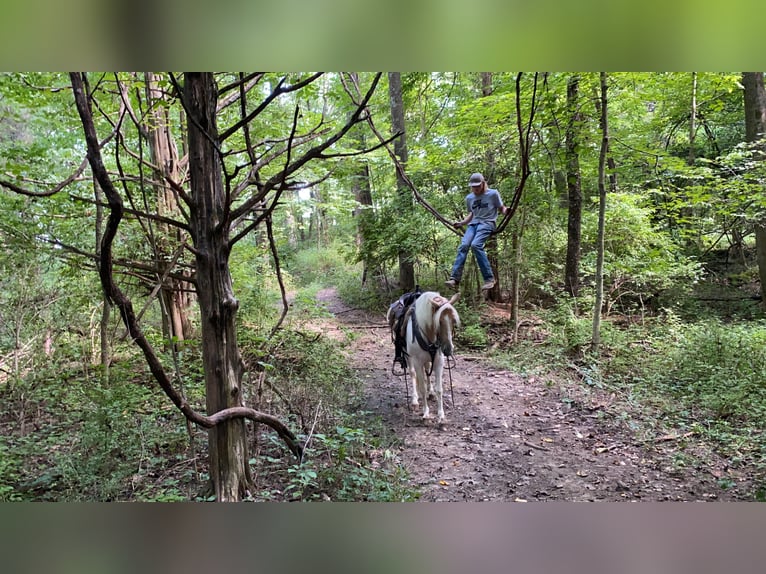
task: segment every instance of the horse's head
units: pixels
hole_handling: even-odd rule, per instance
[[[434,321],[437,326],[438,332],[438,339],[441,349],[445,356],[451,356],[454,351],[454,346],[452,340],[455,330],[460,324],[460,319],[456,309],[451,305],[459,298],[459,294],[455,294],[449,301],[446,301],[439,306],[434,315]]]

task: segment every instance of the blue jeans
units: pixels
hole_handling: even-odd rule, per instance
[[[468,225],[457,252],[457,256],[452,269],[451,277],[457,281],[461,279],[464,267],[469,250],[473,251],[479,269],[485,282],[494,279],[492,270],[486,253],[484,247],[486,241],[496,227],[494,222],[482,222],[480,223],[472,223]]]

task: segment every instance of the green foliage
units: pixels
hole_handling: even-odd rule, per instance
[[[362,229],[364,240],[360,245],[355,261],[364,261],[368,268],[383,269],[398,262],[400,252],[404,253],[414,261],[434,260],[434,225],[433,218],[421,209],[416,208],[413,204],[404,205],[401,199],[383,207],[376,216],[365,219]]]
[[[602,338],[602,356],[598,361],[593,358],[577,371],[584,382],[588,382],[587,372],[597,372],[599,384],[621,397],[631,428],[650,441],[671,432],[677,434],[690,433],[711,442],[719,453],[728,458],[732,466],[744,465],[766,470],[766,457],[761,444],[761,436],[766,423],[766,387],[762,381],[766,369],[766,325],[761,321],[729,325],[713,318],[688,324],[668,310],[664,317],[625,326],[611,325]]]
[[[325,501],[348,502],[354,501],[387,502],[402,502],[416,500],[419,495],[407,484],[407,476],[394,449],[375,435],[381,432],[380,422],[369,418],[366,413],[360,412],[353,417],[347,417],[346,425],[340,424],[321,432],[317,432],[308,436],[307,456],[303,462],[286,466],[281,458],[265,457],[265,466],[286,477],[286,486],[278,492],[262,491],[260,497],[265,500],[282,499],[298,501]]]
[[[641,200],[637,195],[614,193],[608,196],[606,218],[605,258],[604,262],[605,288],[612,302],[630,298],[640,305],[640,297],[647,298],[680,283],[692,284],[700,276],[700,267],[697,262],[683,255],[679,246],[672,241],[670,236],[651,223],[651,210],[641,206]],[[584,218],[583,241],[589,243],[595,243],[597,232],[597,218],[592,212]],[[586,248],[582,261],[582,270],[587,275],[595,275],[596,249]]]
[[[485,348],[488,342],[488,336],[484,328],[478,325],[468,325],[463,328],[461,328],[459,336],[456,336],[456,343],[457,343],[468,348]]]
[[[734,423],[747,423],[762,428],[766,425],[766,387],[762,376],[766,371],[766,324],[762,323],[743,325],[724,325],[719,322],[709,321],[704,323],[686,326],[683,330],[683,338],[678,348],[668,355],[668,368],[665,380],[678,398],[687,404],[695,404],[708,418],[728,420]]]
[[[455,338],[455,343],[458,348],[470,348],[481,349],[485,348],[490,340],[485,327],[482,323],[482,317],[478,309],[467,305],[462,299],[456,303],[456,309],[460,317],[461,327],[456,331]]]
[[[314,246],[308,246],[295,252],[286,262],[289,270],[298,285],[302,287],[307,287],[311,285],[332,285],[339,279],[348,274],[346,248],[341,242],[337,241],[327,246],[320,247]]]
[[[15,453],[7,443],[7,438],[0,434],[0,502],[4,502],[20,500],[21,496],[16,489],[19,473],[21,461],[17,453]]]

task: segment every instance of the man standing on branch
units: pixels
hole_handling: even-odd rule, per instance
[[[450,277],[444,284],[452,288],[457,288],[462,276],[464,266],[469,250],[473,251],[477,264],[484,280],[481,290],[490,290],[495,284],[493,272],[483,245],[495,229],[498,212],[506,214],[509,208],[503,204],[498,190],[488,188],[486,181],[481,173],[475,173],[470,176],[469,183],[472,191],[465,198],[466,205],[469,213],[463,220],[452,224],[457,228],[467,226],[457,253]]]

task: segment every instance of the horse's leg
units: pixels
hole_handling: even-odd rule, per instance
[[[423,418],[426,419],[431,417],[428,404],[427,389],[427,378],[425,368],[425,363],[418,362],[416,366],[417,376],[417,390],[418,394],[423,401]]]
[[[434,399],[435,395],[432,377],[427,376],[428,382],[428,399]],[[427,363],[424,368],[426,373],[429,371],[433,371],[432,365],[431,363]]]
[[[411,399],[410,403],[413,408],[419,406],[418,390],[417,379],[417,371],[415,366],[413,357],[410,354],[407,359],[408,367],[409,372],[411,381],[412,388]]]
[[[443,374],[444,358],[443,354],[440,350],[437,354],[434,361],[433,377],[435,381],[435,390],[437,405],[437,409],[438,423],[443,423],[445,416],[443,405],[443,382],[442,378]]]

